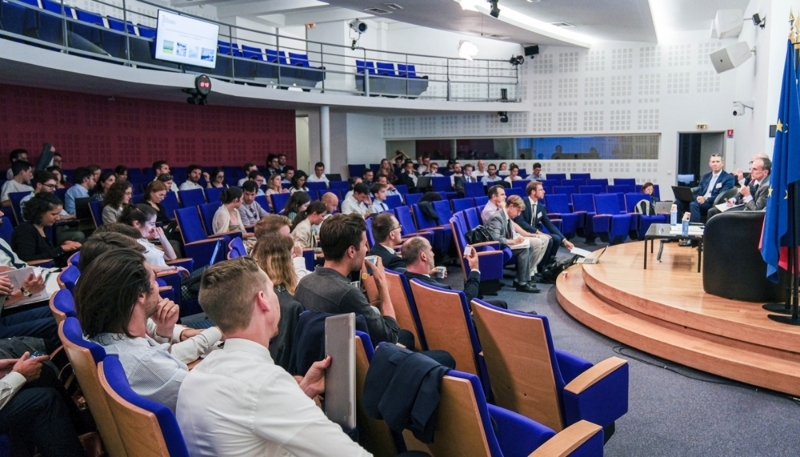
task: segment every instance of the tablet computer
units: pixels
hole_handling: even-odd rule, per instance
[[[332,421],[348,429],[356,428],[356,399],[355,326],[355,313],[327,317],[325,321],[325,355],[331,357],[331,362],[325,373],[325,414]]]

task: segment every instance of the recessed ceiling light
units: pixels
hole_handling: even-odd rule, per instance
[[[564,22],[553,22],[549,24],[559,27],[564,27],[566,28],[575,27],[573,24]]]
[[[536,3],[541,2],[541,0],[527,0],[528,3]]]

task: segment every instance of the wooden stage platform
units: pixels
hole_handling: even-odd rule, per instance
[[[643,270],[644,242],[632,242],[609,247],[597,265],[574,265],[558,278],[556,286],[558,300],[563,309],[579,321],[602,334],[647,353],[697,369],[757,386],[800,396],[800,327],[776,323],[767,318],[768,313],[761,308],[761,303],[741,302],[706,294],[702,286],[702,273],[697,272],[697,250],[670,242],[665,245],[661,264],[648,252],[648,270]],[[726,281],[736,281],[736,278],[722,278]]]

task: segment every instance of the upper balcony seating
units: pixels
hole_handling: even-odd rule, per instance
[[[416,75],[415,65],[405,64],[389,62],[377,62],[356,60],[356,86],[358,90],[364,91],[364,80],[369,79],[368,87],[370,95],[405,96],[416,98],[428,89],[428,76],[421,77]],[[366,72],[368,77],[363,76]]]

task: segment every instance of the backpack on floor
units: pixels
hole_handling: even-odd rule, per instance
[[[542,282],[551,284],[555,282],[559,274],[577,262],[577,261],[580,256],[575,255],[570,258],[556,261],[546,266],[541,273],[542,278]]]

